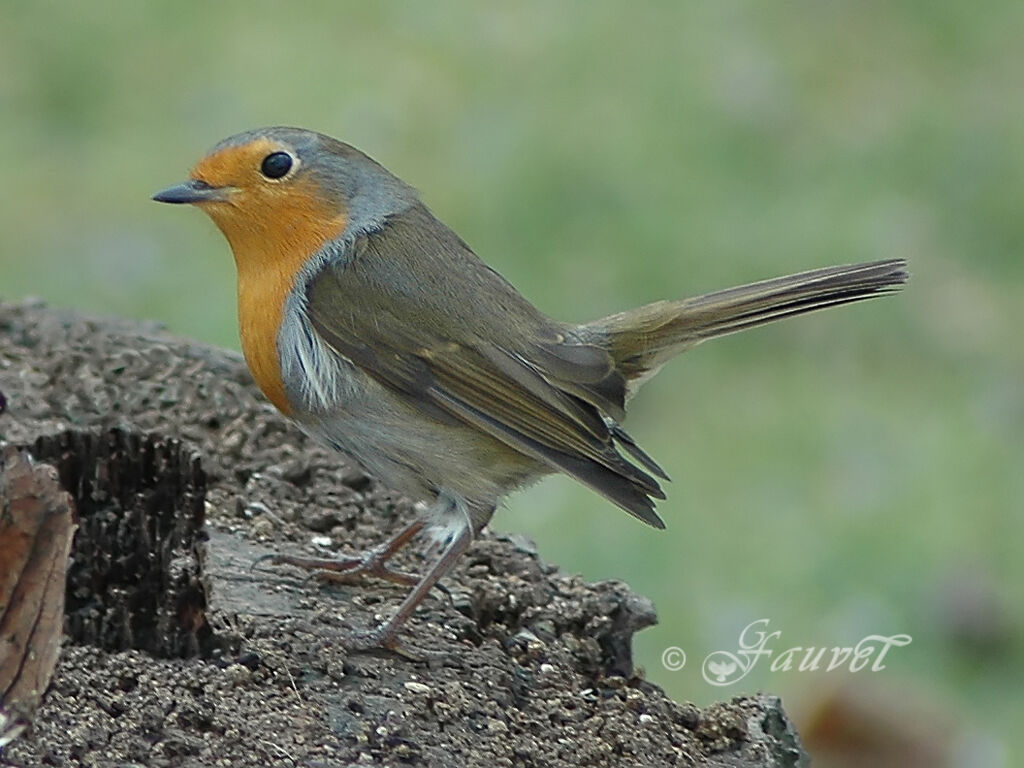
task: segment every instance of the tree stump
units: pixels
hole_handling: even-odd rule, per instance
[[[323,585],[290,568],[251,570],[254,559],[277,550],[321,554],[372,547],[412,518],[413,506],[299,433],[262,400],[238,355],[174,338],[152,325],[84,317],[29,303],[0,305],[0,440],[53,465],[79,509],[80,522],[67,583],[66,637],[53,681],[27,732],[4,748],[0,762],[18,766],[617,766],[804,766],[806,757],[778,699],[770,696],[741,697],[703,709],[673,702],[632,668],[631,636],[657,620],[651,603],[618,581],[589,584],[539,560],[528,541],[485,533],[409,624],[402,636],[430,655],[422,663],[390,653],[350,653],[338,643],[344,630],[372,625],[401,601],[405,590],[388,584]],[[416,551],[400,553],[396,566],[417,571],[424,561]]]

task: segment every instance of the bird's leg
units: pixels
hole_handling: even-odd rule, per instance
[[[349,581],[362,576],[371,576],[414,586],[392,617],[373,630],[352,632],[346,636],[345,645],[353,650],[387,648],[420,660],[417,655],[408,653],[398,645],[397,633],[434,586],[448,573],[473,540],[476,528],[463,499],[441,493],[437,503],[428,512],[425,519],[421,518],[407,526],[388,542],[359,556],[336,558],[316,558],[277,554],[268,555],[258,559],[254,565],[268,561],[274,564],[287,564],[314,571],[317,578],[334,581]],[[446,536],[442,537],[443,546],[439,557],[424,575],[420,578],[388,568],[385,562],[428,525],[442,525]]]
[[[313,571],[313,576],[319,580],[347,583],[354,582],[368,576],[408,586],[423,582],[414,575],[393,569],[386,564],[389,559],[421,532],[425,525],[423,520],[417,519],[384,544],[354,556],[345,556],[334,558],[319,558],[290,555],[278,553],[264,556],[254,562],[253,567],[266,561],[274,565],[286,564]]]
[[[395,615],[373,630],[350,633],[346,639],[346,645],[353,649],[383,647],[400,651],[397,640],[397,632],[439,580],[449,572],[462,554],[467,550],[473,538],[473,528],[468,525],[457,531],[447,544],[438,560],[420,580],[399,607]]]

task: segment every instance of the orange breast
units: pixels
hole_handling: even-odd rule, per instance
[[[238,306],[240,337],[244,357],[256,383],[271,402],[286,415],[291,415],[292,407],[286,395],[281,375],[277,338],[283,314],[284,301],[294,284],[297,269],[289,276],[285,271],[256,276],[248,275],[244,280],[240,272],[238,287]]]
[[[282,381],[277,340],[286,298],[294,286],[297,276],[310,257],[343,232],[346,225],[346,215],[322,203],[311,186],[293,185],[277,194],[240,200],[234,205],[212,207],[207,211],[231,244],[238,271],[238,306],[241,344],[246,361],[257,384],[270,401],[287,416],[293,412]]]

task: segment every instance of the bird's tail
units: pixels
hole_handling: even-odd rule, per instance
[[[905,260],[896,259],[867,263],[823,268],[718,291],[679,301],[661,301],[599,319],[583,326],[587,334],[610,352],[620,373],[630,382],[630,394],[669,359],[704,340],[732,333],[776,320],[824,308],[854,302],[899,290],[908,278]]]

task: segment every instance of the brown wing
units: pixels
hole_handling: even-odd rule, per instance
[[[625,460],[615,447],[617,438],[644,466],[660,471],[614,422],[609,425],[591,400],[610,399],[599,387],[592,398],[583,396],[589,387],[608,379],[611,368],[602,349],[579,346],[578,380],[559,386],[566,379],[573,379],[573,354],[549,322],[497,275],[484,266],[456,237],[412,238],[397,224],[368,237],[353,250],[350,258],[326,267],[309,282],[306,309],[314,329],[330,347],[429,415],[448,420],[455,418],[552,467],[567,472],[650,525],[663,527],[650,498],[665,498],[655,478]],[[544,323],[539,332],[550,334],[550,341],[515,344],[516,323]],[[445,247],[455,263],[448,263],[447,275],[435,270],[437,251],[429,248]],[[492,306],[480,307],[480,296],[487,296]],[[506,322],[496,326],[494,319],[502,311]],[[546,359],[529,360],[530,353]],[[600,362],[592,350],[603,353]]]

